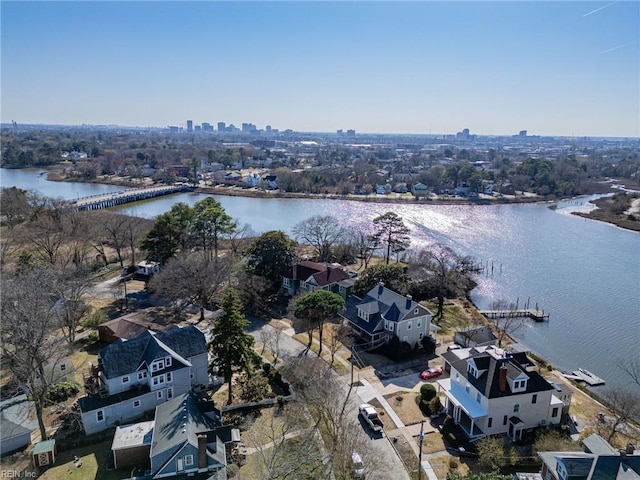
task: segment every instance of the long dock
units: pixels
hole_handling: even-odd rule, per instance
[[[545,313],[544,310],[530,309],[509,309],[507,310],[481,310],[480,313],[486,317],[494,319],[497,318],[529,318],[539,322],[549,319],[549,312]]]
[[[165,185],[158,186],[129,189],[114,193],[101,194],[82,198],[71,202],[77,211],[92,210],[97,210],[156,197],[191,190],[191,187],[185,186],[180,186]]]

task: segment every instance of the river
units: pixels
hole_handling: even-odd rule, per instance
[[[589,197],[559,202],[555,211],[542,204],[493,205],[487,206],[461,205],[413,205],[368,203],[338,200],[290,199],[265,199],[228,196],[216,196],[229,215],[243,224],[249,224],[256,233],[272,230],[282,230],[289,233],[295,224],[315,214],[332,214],[347,224],[370,223],[375,216],[390,210],[400,215],[411,230],[412,249],[440,242],[493,268],[493,274],[480,277],[471,297],[479,308],[487,308],[495,300],[503,299],[523,306],[526,301],[550,313],[550,321],[541,323],[528,321],[513,335],[515,339],[562,370],[587,369],[606,380],[608,385],[635,388],[617,365],[633,356],[638,357],[640,344],[640,235],[611,225],[571,215],[571,211],[588,208]],[[2,185],[35,189],[46,195],[71,199],[103,192],[118,191],[123,187],[93,184],[48,182],[37,170],[2,170],[0,174]],[[203,194],[183,193],[123,206],[120,210],[129,214],[150,218],[166,211],[178,200],[191,204],[208,196]]]

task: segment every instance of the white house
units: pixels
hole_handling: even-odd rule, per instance
[[[402,342],[406,342],[413,347],[430,333],[432,313],[428,309],[417,302],[413,301],[410,295],[403,296],[385,287],[382,282],[366,294],[363,299],[353,296],[347,300],[345,311],[339,314],[349,322],[350,326],[372,346],[388,342],[394,335]]]
[[[449,378],[438,380],[439,390],[445,394],[445,407],[448,413],[472,441],[488,435],[497,435],[508,434],[513,440],[521,438],[523,431],[537,427],[560,423],[564,404],[562,400],[556,396],[556,388],[536,371],[534,365],[528,358],[524,352],[510,353],[494,346],[452,350],[442,355],[445,371],[449,372]]]
[[[161,403],[194,388],[204,388],[208,383],[208,363],[206,342],[204,334],[194,326],[177,327],[158,333],[146,331],[136,337],[127,340],[119,339],[101,350],[98,355],[98,365],[92,369],[92,374],[84,380],[88,395],[78,400],[84,429],[87,436],[115,425],[138,418]]]

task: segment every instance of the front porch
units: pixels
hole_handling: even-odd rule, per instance
[[[446,399],[445,408],[448,415],[452,417],[456,425],[458,425],[471,442],[486,436],[480,425],[483,425],[488,414],[482,406],[469,396],[469,394],[456,383],[451,381],[451,379],[444,379],[438,381],[439,390],[443,391]]]

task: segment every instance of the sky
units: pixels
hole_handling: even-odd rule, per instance
[[[103,1],[0,1],[1,50],[0,121],[24,123],[159,126],[225,122],[300,131],[326,132],[353,129],[360,133],[447,134],[467,128],[479,135],[512,135],[526,129],[530,135],[639,137],[640,133],[640,2],[636,1],[465,1],[350,1],[336,2],[288,1],[235,2]]]

